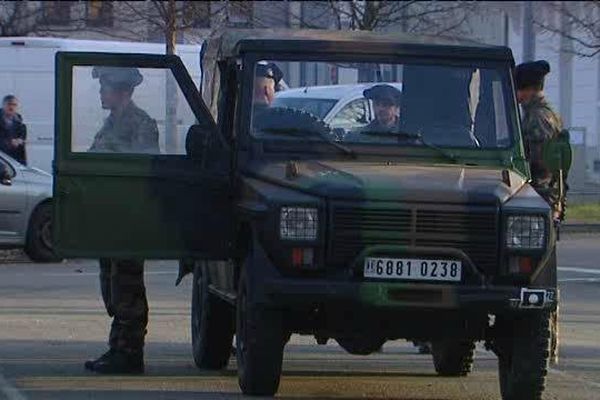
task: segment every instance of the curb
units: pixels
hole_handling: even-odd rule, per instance
[[[600,233],[600,224],[594,223],[586,224],[588,223],[581,223],[579,224],[565,224],[561,225],[560,230],[561,234],[584,233]]]

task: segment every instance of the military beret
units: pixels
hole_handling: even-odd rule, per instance
[[[389,101],[394,104],[399,105],[401,98],[401,91],[394,87],[390,85],[386,84],[379,84],[367,89],[363,91],[363,96],[368,99],[375,100],[385,100]]]
[[[278,84],[283,77],[283,73],[276,64],[272,63],[268,63],[264,64],[260,63],[256,65],[256,69],[255,76],[260,77],[270,78],[274,80],[276,85]]]
[[[137,68],[119,67],[95,66],[92,71],[92,77],[95,79],[99,79],[101,85],[105,85],[116,88],[121,88],[130,89],[138,85],[143,81],[143,77]]]
[[[517,89],[523,89],[529,87],[536,87],[543,88],[545,75],[547,75],[550,71],[550,66],[548,62],[543,60],[532,62],[528,62],[520,64],[515,68],[515,82]]]

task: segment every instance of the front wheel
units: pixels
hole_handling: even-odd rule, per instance
[[[54,249],[54,244],[52,236],[52,207],[51,203],[47,202],[39,205],[34,211],[31,216],[27,233],[25,248],[25,253],[35,262],[58,262],[62,259],[56,255]]]
[[[252,289],[247,278],[246,267],[241,272],[237,296],[236,319],[236,350],[238,369],[238,377],[240,388],[244,394],[256,396],[272,396],[278,391],[282,366],[284,348],[287,337],[282,324],[282,316],[279,311],[266,309],[252,302],[249,295]]]
[[[498,350],[500,387],[503,400],[541,400],[545,385],[550,353],[551,330],[551,314],[547,311],[539,311],[511,317],[503,317],[501,321],[501,329],[504,337],[498,341]]]
[[[219,370],[226,367],[230,359],[235,326],[234,322],[233,307],[209,292],[209,277],[206,265],[202,263],[195,263],[193,274],[193,285],[191,315],[191,327],[193,356],[196,366],[202,369]]]
[[[431,347],[436,372],[442,376],[466,376],[472,369],[475,346],[474,341],[446,340],[437,340],[432,342]]]

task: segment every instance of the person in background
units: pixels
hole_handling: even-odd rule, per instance
[[[25,145],[27,133],[26,127],[21,116],[18,112],[19,102],[15,95],[8,95],[3,98],[2,105],[0,112],[0,150],[4,152],[22,164],[26,166],[26,158]]]

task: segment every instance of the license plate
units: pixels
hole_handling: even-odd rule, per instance
[[[462,265],[461,261],[451,260],[429,259],[395,258],[379,258],[369,257],[365,259],[364,270],[364,276],[368,278],[396,279],[407,280],[446,281],[460,281],[462,276]]]

